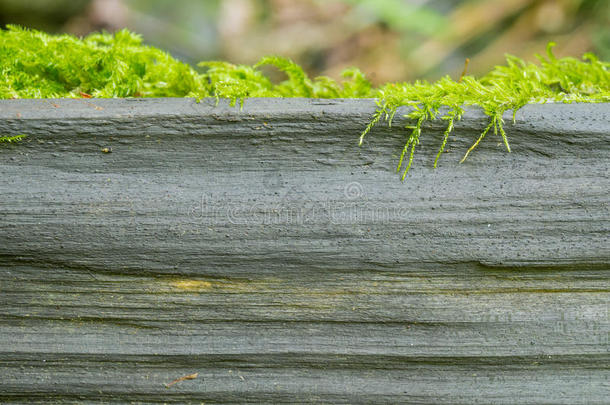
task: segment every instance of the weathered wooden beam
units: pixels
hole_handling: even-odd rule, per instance
[[[90,401],[240,402],[592,403],[606,403],[610,389],[610,285],[609,214],[610,104],[530,105],[504,120],[513,152],[507,154],[499,138],[490,134],[462,165],[457,163],[488,122],[481,110],[469,109],[453,134],[436,170],[431,168],[444,131],[441,121],[426,126],[407,182],[401,183],[394,170],[407,133],[401,127],[408,123],[399,113],[392,129],[377,127],[359,148],[357,138],[376,108],[372,100],[247,99],[243,110],[210,100],[166,99],[0,101],[0,135],[28,134],[21,143],[0,147],[0,402]],[[166,383],[195,372],[199,377],[166,387]]]

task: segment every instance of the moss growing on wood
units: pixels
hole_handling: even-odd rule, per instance
[[[461,120],[464,106],[475,105],[481,107],[490,118],[489,124],[461,160],[461,163],[492,129],[495,136],[500,135],[506,148],[510,153],[510,148],[504,128],[503,114],[512,109],[514,119],[516,112],[526,104],[553,102],[610,102],[610,63],[600,61],[592,54],[585,54],[581,60],[573,58],[556,58],[552,52],[553,42],[547,46],[547,56],[538,56],[540,64],[528,63],[514,56],[507,56],[507,65],[495,67],[491,72],[479,79],[469,76],[462,77],[457,82],[446,76],[434,83],[423,82],[407,83],[389,83],[376,90],[379,108],[370,124],[361,136],[361,143],[371,128],[383,118],[390,124],[399,106],[410,106],[415,110],[408,116],[416,121],[416,125],[412,127],[401,155],[398,171],[402,168],[403,159],[408,152],[408,162],[402,176],[403,180],[411,165],[415,148],[419,144],[422,125],[425,121],[440,118],[449,122],[435,162],[435,166],[456,120]],[[440,107],[446,107],[450,111],[439,116]]]
[[[0,136],[0,144],[5,143],[13,143],[18,142],[22,140],[27,136],[22,134],[21,135],[7,136]]]
[[[514,115],[519,108],[530,103],[561,102],[610,102],[610,64],[599,60],[593,54],[585,54],[582,59],[554,57],[550,43],[545,56],[538,56],[539,64],[528,63],[513,56],[508,56],[506,65],[498,66],[482,78],[465,76],[456,81],[447,76],[435,82],[389,83],[374,89],[359,69],[352,68],[343,72],[343,80],[336,81],[328,77],[309,78],[299,65],[286,58],[275,56],[264,57],[255,66],[237,65],[225,62],[201,62],[199,71],[158,49],[143,45],[140,37],[126,30],[111,34],[94,34],[82,39],[67,35],[52,36],[42,32],[11,26],[0,32],[0,98],[117,97],[210,97],[230,99],[232,104],[254,97],[365,98],[377,98],[378,109],[360,137],[360,144],[375,125],[385,120],[390,127],[399,107],[408,106],[414,110],[407,116],[416,124],[407,127],[408,131],[397,169],[404,179],[411,166],[415,150],[421,139],[423,123],[438,119],[446,121],[447,126],[434,163],[435,167],[456,122],[462,118],[464,106],[480,106],[491,119],[462,160],[491,132],[500,137],[509,152],[510,147],[503,125],[503,114],[511,109]],[[259,68],[264,65],[272,65],[285,73],[288,80],[275,84]]]

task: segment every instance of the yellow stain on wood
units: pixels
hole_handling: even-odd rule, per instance
[[[159,289],[163,290],[168,288],[186,293],[216,292],[221,293],[267,293],[300,296],[307,297],[307,305],[313,305],[320,300],[326,303],[330,299],[339,299],[344,296],[349,296],[378,293],[384,290],[385,284],[377,282],[369,283],[365,285],[353,285],[348,288],[342,288],[336,285],[331,285],[320,288],[303,287],[297,283],[291,283],[279,279],[247,280],[225,279],[214,279],[204,280],[192,279],[174,278],[161,281]]]
[[[174,288],[186,291],[198,291],[207,290],[212,289],[213,285],[210,281],[196,280],[181,279],[179,280],[172,280],[169,284]]]
[[[224,279],[216,279],[202,280],[192,279],[175,278],[162,281],[160,287],[162,289],[169,287],[174,290],[189,293],[206,292],[239,293],[267,292],[276,291],[279,287],[279,280],[246,280]]]

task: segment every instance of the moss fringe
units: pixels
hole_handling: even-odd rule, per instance
[[[416,123],[410,126],[397,168],[404,180],[412,164],[416,146],[420,143],[423,123],[440,118],[448,123],[434,164],[435,168],[456,123],[462,118],[464,106],[479,105],[490,118],[490,122],[464,156],[462,162],[493,128],[494,136],[499,133],[509,153],[510,149],[502,118],[506,111],[512,110],[514,118],[519,108],[529,103],[564,102],[610,102],[610,64],[599,60],[592,54],[586,54],[581,58],[556,58],[552,52],[553,43],[548,44],[546,56],[537,55],[539,64],[529,63],[508,54],[505,66],[498,66],[480,79],[465,75],[456,81],[447,76],[435,82],[389,83],[374,89],[361,71],[355,68],[346,69],[340,82],[324,76],[310,79],[300,67],[288,58],[273,56],[263,57],[255,66],[237,65],[225,62],[200,62],[201,72],[156,48],[143,45],[141,37],[124,29],[113,34],[97,33],[81,39],[68,35],[54,35],[10,25],[6,30],[0,30],[0,98],[163,97],[228,98],[233,106],[239,101],[241,107],[247,97],[376,98],[379,107],[360,137],[360,145],[375,125],[385,120],[390,127],[398,109],[404,105],[413,108],[407,116]],[[287,81],[275,84],[258,69],[265,65],[274,66],[286,74]],[[449,113],[439,114],[441,107],[448,108]],[[11,142],[10,137],[2,137],[0,142]]]

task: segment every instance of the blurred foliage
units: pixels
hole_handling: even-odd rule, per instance
[[[100,29],[113,31],[126,27],[143,35],[150,44],[169,50],[175,56],[192,64],[200,60],[221,59],[239,63],[252,64],[265,54],[280,54],[294,59],[310,74],[338,77],[344,68],[357,65],[376,83],[420,78],[435,79],[447,74],[457,77],[463,69],[465,59],[470,58],[469,73],[482,74],[503,61],[505,52],[522,57],[544,52],[545,44],[552,40],[558,44],[555,51],[558,56],[596,52],[604,61],[610,58],[610,0],[279,0],[182,0],[178,2],[158,0],[0,0],[0,19],[4,24],[14,23],[56,32],[69,32],[81,35]]]
[[[0,23],[4,25],[18,22],[19,24],[47,31],[52,31],[66,22],[75,15],[83,13],[89,5],[89,0],[56,0],[52,1],[44,0],[2,0],[0,3]]]
[[[447,18],[437,11],[413,2],[407,2],[400,0],[344,0],[344,2],[356,6],[354,11],[362,21],[369,20],[369,23],[374,23],[381,22],[387,25],[391,29],[403,33],[414,32],[431,36],[435,36],[446,27],[447,22]]]

